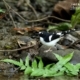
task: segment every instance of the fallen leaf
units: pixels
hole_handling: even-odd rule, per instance
[[[33,27],[32,29],[35,31],[40,32],[38,31],[45,30],[45,28],[39,27]]]
[[[39,27],[27,27],[25,28],[14,28],[14,30],[21,34],[24,34],[24,32],[30,32],[34,31],[38,32],[42,30],[45,30],[45,28]]]
[[[0,19],[4,18],[5,17],[5,13],[0,13]]]
[[[25,45],[27,44],[23,41],[19,40],[17,40],[18,45],[21,47],[21,45]]]
[[[17,33],[24,34],[24,32],[20,31],[16,31],[19,32]]]

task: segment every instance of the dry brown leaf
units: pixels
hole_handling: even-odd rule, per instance
[[[27,44],[23,41],[19,40],[17,40],[17,42],[20,48],[22,46],[20,45],[25,45]]]
[[[42,30],[45,30],[45,28],[39,27],[28,27],[26,28],[14,28],[14,30],[22,34],[24,34],[24,32],[29,32],[34,31],[38,32]]]
[[[22,29],[28,32],[34,31],[38,32],[42,30],[45,30],[45,28],[39,27],[26,27],[28,28],[24,28]]]
[[[0,19],[4,18],[5,16],[5,14],[3,13],[0,14]]]
[[[16,41],[20,44],[26,45],[27,44],[23,41],[19,40]]]
[[[23,35],[24,33],[25,32],[19,31],[17,31],[18,33]]]
[[[24,31],[24,28],[14,28],[15,31]]]
[[[45,28],[39,27],[33,27],[33,30],[38,32],[42,30],[45,30]]]

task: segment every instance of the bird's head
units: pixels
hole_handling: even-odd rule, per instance
[[[45,37],[47,34],[47,32],[43,31],[41,32],[39,32],[39,36],[41,37]]]

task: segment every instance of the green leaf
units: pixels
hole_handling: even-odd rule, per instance
[[[29,66],[29,57],[27,56],[25,60],[25,66]]]
[[[78,75],[79,69],[77,66],[70,63],[67,63],[65,66],[72,75]]]
[[[44,64],[43,63],[41,58],[39,58],[39,62],[38,67],[39,69],[43,69]]]
[[[68,69],[66,69],[65,72],[66,74],[72,76],[72,75]]]
[[[1,9],[0,8],[0,13],[5,13],[5,10]]]
[[[80,13],[80,7],[76,7],[75,15],[76,13],[76,15]]]
[[[62,31],[67,30],[72,28],[72,27],[71,23],[60,23],[62,24],[58,25],[57,29]]]
[[[80,68],[80,63],[77,63],[76,66],[79,70]]]
[[[59,70],[61,71],[59,71],[54,74],[52,70],[46,69],[44,75],[43,73],[43,77],[48,77],[59,76],[64,75],[65,69],[67,68],[64,67]]]
[[[67,71],[68,74],[73,75],[77,75],[79,71],[79,67],[80,65],[74,65],[68,62],[69,63],[67,63],[63,66],[67,68],[65,69],[69,69]],[[57,55],[56,54],[56,58],[59,60],[63,59],[62,58],[61,56]],[[60,70],[61,70],[61,69],[60,68]]]
[[[53,53],[59,61],[62,60],[63,57],[55,53]]]
[[[0,60],[0,61],[7,62],[11,63],[20,67],[23,65],[19,62],[15,60],[9,59],[3,59],[5,60]]]
[[[25,70],[26,68],[26,66],[22,65],[20,68],[20,70]]]
[[[72,51],[72,53],[70,53],[65,56],[64,56],[62,60],[63,60],[63,64],[64,64],[71,60],[73,56],[74,51],[73,53]]]
[[[72,28],[72,24],[71,23],[67,23],[63,22],[65,23],[61,23],[55,26],[49,26],[47,30],[48,31],[58,29],[56,30],[60,30],[63,31],[68,30]]]
[[[63,67],[60,69],[61,70],[52,76],[60,76],[64,75],[64,73],[66,69],[67,68]]]
[[[60,59],[51,69],[53,72],[53,74],[57,73],[57,71],[61,69],[66,63],[70,61],[73,55],[73,51],[72,53],[65,55],[61,60],[61,56]],[[54,54],[56,57],[57,59],[58,55],[58,54]]]
[[[75,14],[72,15],[71,19],[71,23],[74,28],[79,22],[80,24],[80,7],[77,7],[76,10]]]
[[[32,63],[32,68],[37,69],[37,61],[35,59]]]
[[[22,58],[21,60],[20,58],[20,64],[23,65],[24,65],[23,62]]]
[[[53,75],[53,74],[52,70],[46,69],[45,70],[43,76],[44,77],[52,77]]]
[[[51,64],[49,64],[45,66],[45,69],[50,69],[51,67],[52,66],[56,64],[53,63]]]
[[[42,76],[44,73],[44,69],[37,69],[31,73],[31,76]]]
[[[32,73],[32,68],[31,67],[27,67],[24,72],[24,74],[27,74],[28,75]]]
[[[56,29],[57,26],[52,26],[50,25],[47,30],[48,31]]]

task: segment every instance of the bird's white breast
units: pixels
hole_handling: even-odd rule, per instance
[[[56,44],[62,37],[56,39],[49,42],[45,42],[43,38],[41,37],[40,36],[40,40],[43,45],[50,46],[55,46]]]

